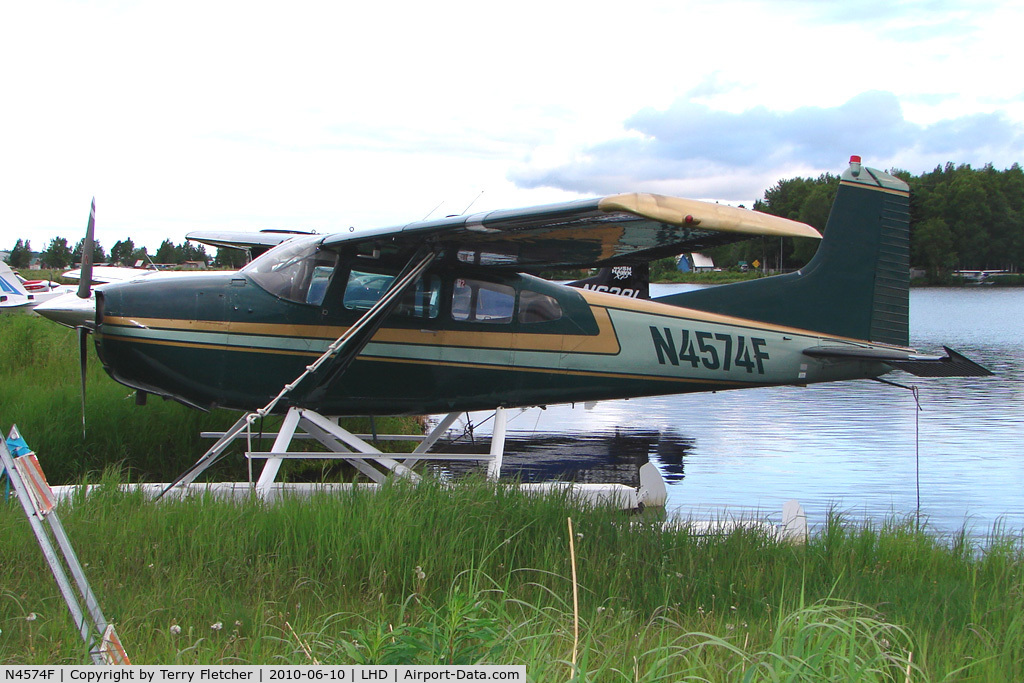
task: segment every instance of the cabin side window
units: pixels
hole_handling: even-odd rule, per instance
[[[343,304],[346,309],[364,311],[372,307],[384,294],[394,279],[393,275],[376,273],[365,271],[351,270],[343,298]],[[397,305],[395,313],[407,317],[430,319],[438,317],[440,304],[440,279],[435,275],[428,275],[421,278],[411,289],[406,291]]]
[[[441,282],[439,277],[435,275],[429,275],[420,278],[413,288],[403,296],[396,309],[396,313],[408,317],[427,319],[432,319],[438,316],[440,308]]]
[[[327,290],[330,280],[335,268],[334,264],[330,265],[316,265],[313,270],[311,281],[306,298],[306,303],[317,305],[321,305]]]
[[[523,290],[520,295],[518,319],[519,323],[532,323],[553,321],[562,318],[562,307],[554,297],[529,290]]]
[[[515,289],[510,286],[472,279],[458,278],[454,281],[452,303],[452,318],[457,321],[464,321],[488,323],[508,323],[512,321],[515,304]]]
[[[291,240],[268,252],[245,267],[242,271],[249,275],[255,283],[271,294],[287,300],[314,305],[321,305],[338,260],[336,252],[319,249],[320,238]]]

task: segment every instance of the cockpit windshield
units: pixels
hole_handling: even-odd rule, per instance
[[[319,247],[323,236],[311,236],[292,239],[265,253],[242,269],[255,283],[270,293],[287,300],[317,305],[322,303],[329,282],[337,263],[337,253]]]

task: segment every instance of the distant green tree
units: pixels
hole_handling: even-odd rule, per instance
[[[72,262],[72,251],[68,245],[67,239],[63,237],[54,237],[45,251],[41,255],[41,260],[44,266],[50,268],[67,268]]]
[[[1001,175],[1001,190],[1006,198],[1006,209],[1007,215],[1003,218],[1009,227],[1009,235],[1007,251],[1007,256],[1011,263],[1019,267],[1024,264],[1024,172],[1019,163],[1015,163]]]
[[[981,169],[948,163],[916,178],[911,177],[911,220],[913,264],[919,267],[926,267],[926,263],[918,259],[926,250],[914,248],[919,227],[931,219],[942,219],[947,225],[953,237],[954,266],[967,269],[1002,268],[1016,270],[1024,263],[1024,174],[1018,164],[1002,172],[987,164]]]
[[[110,254],[110,259],[111,263],[126,266],[131,266],[135,264],[132,259],[135,248],[132,240],[129,238],[125,240],[116,242],[112,248]]]
[[[216,266],[235,269],[239,269],[247,263],[247,255],[244,250],[231,248],[218,248],[215,256],[214,263]]]
[[[203,245],[196,246],[187,241],[175,246],[170,240],[165,239],[161,244],[156,253],[155,258],[156,262],[162,264],[181,264],[187,261],[200,261],[205,263],[209,263],[209,257]]]
[[[798,213],[798,220],[817,229],[820,233],[824,234],[828,220],[838,187],[839,178],[830,174],[821,176],[810,191],[805,197]],[[791,240],[793,244],[792,255],[793,266],[798,267],[805,265],[813,256],[816,251],[820,241],[816,239],[804,238],[795,238]]]
[[[186,241],[181,246],[182,262],[191,261],[199,261],[208,265],[209,261],[209,256],[206,251],[204,245],[194,245],[190,242]]]
[[[989,248],[991,241],[992,198],[987,195],[981,178],[967,166],[962,166],[957,169],[956,176],[948,186],[951,194],[945,219],[951,230],[958,246],[958,251],[963,254],[967,264],[961,267],[976,267],[986,268],[996,265],[989,260],[990,256]]]
[[[831,174],[823,174],[816,178],[794,178],[781,180],[766,191],[763,199],[754,203],[754,210],[806,223],[823,232],[840,178]],[[725,247],[718,248],[709,252],[717,264],[732,266],[742,260],[752,264],[756,259],[767,269],[793,269],[805,265],[816,251],[819,240],[782,238],[749,240]]]
[[[11,251],[8,260],[9,265],[13,268],[27,268],[31,261],[31,246],[28,240],[23,241],[19,238]]]
[[[158,248],[154,258],[155,262],[159,264],[170,264],[179,263],[178,256],[175,251],[175,247],[171,241],[167,239],[165,239]]]
[[[101,263],[106,262],[106,254],[101,244],[98,240],[94,240],[93,255],[93,263]],[[72,259],[72,263],[81,263],[84,249],[85,238],[81,238],[73,250]]]
[[[765,192],[764,199],[755,204],[755,209],[794,220],[798,220],[801,208],[808,195],[814,189],[814,180],[806,178],[792,178],[779,181]]]
[[[934,217],[927,219],[917,226],[916,235],[913,246],[914,252],[913,261],[924,266],[930,279],[935,280],[952,269],[956,262],[956,253],[954,238],[951,230],[943,219]]]
[[[653,261],[649,265],[649,277],[651,281],[662,281],[673,278],[678,271],[678,257],[668,257]]]
[[[797,213],[797,220],[812,226],[822,233],[825,231],[828,219],[838,188],[838,177],[827,174],[817,181],[804,198]]]

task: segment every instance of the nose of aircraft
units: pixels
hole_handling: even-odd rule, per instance
[[[95,329],[96,308],[96,300],[95,295],[85,298],[80,298],[74,293],[68,293],[37,305],[34,309],[37,313],[55,322],[72,328],[83,327],[90,329]]]

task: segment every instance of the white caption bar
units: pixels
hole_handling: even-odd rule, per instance
[[[355,683],[431,683],[437,681],[503,681],[526,682],[526,668],[522,665],[487,665],[465,666],[458,665],[298,666],[233,665],[229,666],[161,666],[151,665],[104,667],[82,665],[78,666],[0,666],[0,682],[23,683],[33,681],[40,683],[121,683],[128,681],[147,683],[194,683],[240,681],[255,683],[288,683],[312,681]]]

